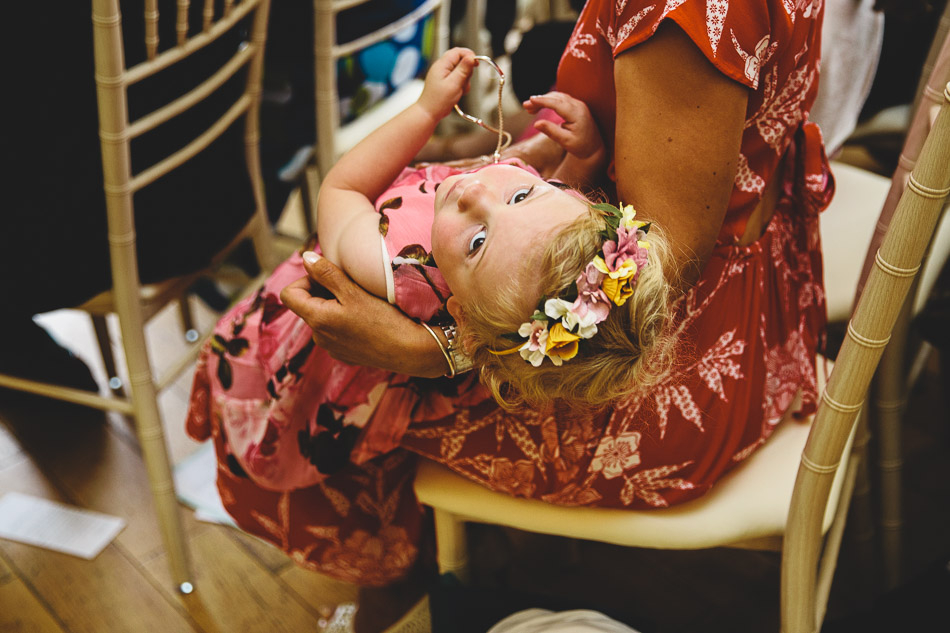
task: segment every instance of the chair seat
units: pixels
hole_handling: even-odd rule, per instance
[[[883,206],[891,184],[890,179],[860,168],[843,163],[832,162],[832,169],[836,182],[835,194],[830,205],[820,216],[820,229],[823,239],[824,280],[829,323],[845,322],[851,315],[854,296],[875,228],[878,213]]]
[[[183,296],[185,291],[200,277],[202,273],[194,273],[164,281],[141,285],[140,290],[140,295],[143,307],[143,318],[147,320],[168,303],[170,298]],[[115,307],[113,291],[110,289],[97,294],[77,308],[96,315],[105,315],[115,312]]]
[[[836,181],[836,192],[831,204],[820,216],[821,234],[823,238],[824,281],[826,293],[829,323],[844,322],[851,316],[853,298],[876,225],[877,215],[883,206],[891,185],[890,179],[857,167],[833,161],[832,168]],[[950,253],[950,214],[944,213],[933,237],[933,245],[922,267],[920,283],[914,301],[913,314],[920,313]]]
[[[619,509],[557,506],[540,501],[517,498],[488,489],[430,460],[421,460],[415,482],[415,491],[421,503],[456,515],[466,521],[497,524],[532,532],[559,535],[629,546],[662,549],[699,549],[729,545],[762,548],[762,541],[781,536],[784,532],[799,461],[810,429],[810,420],[798,421],[787,415],[765,445],[724,477],[707,493],[698,499],[669,508],[643,511]],[[846,468],[840,468],[834,481],[823,523],[823,532],[829,528],[842,488]],[[845,448],[845,455],[849,453],[853,439],[853,432]]]

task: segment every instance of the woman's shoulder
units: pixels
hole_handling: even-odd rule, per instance
[[[778,50],[791,43],[789,36],[796,27],[807,27],[820,18],[822,0],[806,0],[794,2],[787,0],[668,0],[661,2],[646,0],[631,0],[616,2],[609,0],[589,0],[579,21],[589,37],[605,39],[614,57],[650,38],[665,20],[671,20],[679,26],[705,55],[721,72],[753,89],[757,88],[759,71]]]

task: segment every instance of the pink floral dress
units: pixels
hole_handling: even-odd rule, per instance
[[[802,393],[803,415],[814,411],[817,394],[815,356],[823,337],[825,316],[817,213],[828,203],[833,187],[817,127],[806,120],[817,87],[822,0],[588,0],[559,67],[558,88],[586,101],[608,140],[614,132],[613,59],[627,49],[649,39],[663,20],[674,20],[721,72],[750,89],[739,171],[718,245],[698,284],[676,302],[677,362],[659,386],[628,398],[595,415],[571,415],[555,408],[514,414],[499,409],[470,375],[450,380],[415,379],[338,364],[310,345],[308,331],[288,314],[276,298],[282,285],[303,274],[296,257],[277,272],[259,296],[228,314],[219,324],[216,338],[203,354],[196,377],[187,430],[198,439],[214,437],[219,462],[218,485],[224,504],[242,528],[276,544],[301,565],[352,582],[379,586],[403,576],[420,553],[424,515],[411,490],[417,455],[438,461],[491,489],[560,504],[646,509],[686,502],[697,497],[766,441],[798,393]],[[735,245],[767,182],[782,177],[783,194],[764,234],[748,247]],[[248,402],[230,402],[218,384],[223,359],[231,363],[235,390],[247,371]],[[420,176],[415,189],[429,193],[436,177]],[[376,205],[395,224],[399,211],[383,209],[392,192]],[[255,352],[255,339],[282,351]],[[281,444],[292,428],[299,441]],[[297,404],[278,404],[295,392]],[[775,173],[784,157],[785,172]]]

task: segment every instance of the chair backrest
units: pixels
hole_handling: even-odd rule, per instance
[[[855,305],[861,295],[874,262],[874,258],[892,219],[898,202],[907,184],[909,176],[920,156],[924,141],[932,127],[937,111],[942,103],[944,86],[950,79],[950,3],[944,10],[922,71],[913,107],[911,120],[886,200],[881,210],[859,280],[855,297]],[[923,280],[922,294],[924,298],[935,281],[940,266],[929,266],[927,279]]]
[[[814,605],[815,579],[811,575],[816,568],[821,546],[821,523],[827,498],[846,443],[875,371],[934,233],[950,188],[950,83],[942,91],[943,104],[924,142],[919,157],[880,246],[873,256],[874,264],[848,326],[847,334],[820,402],[801,461],[793,494],[785,538],[785,551],[795,551],[795,556],[782,556],[782,581],[785,591],[782,596],[783,622],[788,631],[813,631],[820,620],[815,612],[802,605]],[[818,575],[830,582],[830,572],[823,568]]]
[[[380,126],[414,101],[421,92],[421,81],[402,82],[402,77],[380,83],[400,84],[391,94],[377,103],[354,122],[341,124],[338,78],[338,61],[395,37],[399,38],[414,27],[418,28],[429,15],[433,17],[430,62],[436,59],[447,49],[449,24],[449,0],[425,0],[417,2],[417,6],[408,13],[370,32],[345,42],[338,41],[337,21],[340,13],[366,3],[370,0],[314,0],[315,40],[316,144],[317,163],[321,174],[325,174],[339,157],[374,129]],[[399,69],[402,62],[398,57],[384,61],[395,62],[395,68]]]
[[[176,0],[175,11],[160,15],[158,0],[133,0],[144,3],[144,24],[123,24],[118,0],[93,0],[93,25],[100,136],[115,303],[137,302],[139,282],[133,195],[176,170],[200,154],[243,115],[245,159],[255,206],[252,217],[231,241],[231,245],[252,237],[260,263],[270,267],[269,232],[259,154],[259,111],[269,0],[225,0],[216,16],[214,0],[203,0],[203,5],[192,7],[188,0]],[[130,120],[130,91],[143,82],[195,62],[198,53],[226,35],[233,37],[244,27],[250,36],[193,88],[166,102],[167,95],[161,94],[162,104]],[[164,125],[174,126],[180,116],[207,104],[213,94],[217,100],[221,87],[245,69],[243,88],[221,115],[164,158],[145,165],[138,151],[133,162],[133,142],[151,132],[149,139],[163,140]],[[126,41],[129,33],[144,29],[143,42]],[[174,43],[160,41],[159,32],[174,33]],[[126,55],[143,60],[127,66]],[[229,182],[212,183],[213,188],[234,186]],[[226,213],[226,209],[209,209],[209,213]],[[181,191],[184,200],[193,192]]]

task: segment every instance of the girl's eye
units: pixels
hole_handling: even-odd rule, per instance
[[[486,230],[481,230],[474,235],[471,239],[469,245],[469,254],[473,253],[480,248],[483,244],[486,238]]]
[[[516,204],[521,202],[527,198],[531,193],[534,187],[532,186],[531,188],[521,189],[515,192],[510,201],[509,204]]]

